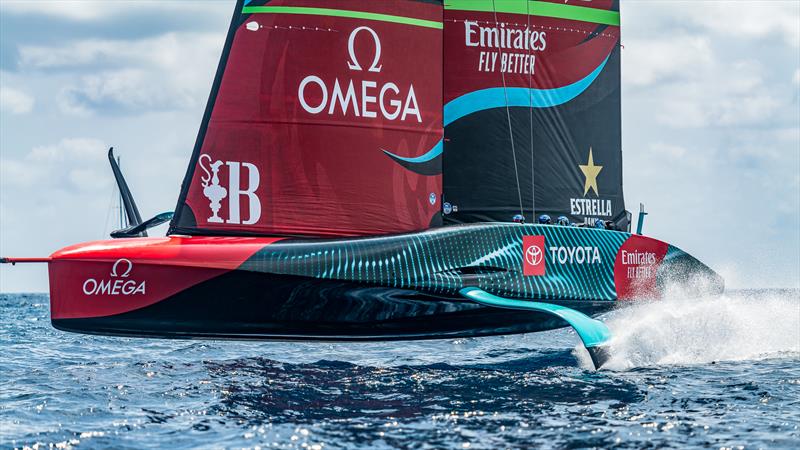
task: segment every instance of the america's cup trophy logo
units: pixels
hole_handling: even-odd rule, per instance
[[[221,186],[218,175],[219,169],[225,162],[218,160],[212,163],[212,158],[207,154],[202,154],[199,159],[199,165],[206,175],[201,178],[201,183],[203,187],[203,195],[210,200],[210,208],[213,214],[208,218],[208,222],[213,223],[224,223],[223,219],[218,214],[221,207],[221,200],[227,196],[227,190]]]

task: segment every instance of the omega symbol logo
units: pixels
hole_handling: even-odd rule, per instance
[[[132,270],[133,266],[132,262],[127,259],[123,258],[116,261],[112,267],[111,274],[110,272],[111,277],[116,277],[127,278]],[[123,272],[119,272],[118,269],[122,263],[124,270]]]
[[[350,58],[348,62],[348,67],[352,70],[356,70],[360,71],[363,70],[357,58],[356,58],[354,46],[356,37],[361,31],[366,31],[371,35],[375,45],[375,54],[371,65],[368,71],[371,72],[380,72],[383,65],[378,65],[381,54],[381,42],[376,32],[372,29],[364,25],[353,30],[350,35],[348,41],[348,50]]]

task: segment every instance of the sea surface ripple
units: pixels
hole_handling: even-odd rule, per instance
[[[90,336],[61,332],[50,327],[48,296],[40,294],[0,294],[0,448],[283,448],[287,449],[390,448],[800,448],[800,291],[737,291],[715,299],[674,299],[617,310],[604,317],[615,335],[610,370],[592,371],[574,333],[564,329],[546,333],[459,340],[345,344],[156,340]]]

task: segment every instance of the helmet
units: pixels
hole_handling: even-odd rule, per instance
[[[525,223],[525,218],[524,216],[520,214],[516,214],[513,218],[513,222],[523,224]]]
[[[594,223],[594,227],[600,229],[605,229],[606,227],[605,222],[600,219],[596,219]]]
[[[571,224],[570,223],[569,219],[565,216],[561,215],[563,216],[559,216],[556,221],[557,224],[563,226],[568,226]]]
[[[551,218],[550,216],[546,214],[543,214],[539,216],[538,220],[539,224],[550,224],[552,223]]]

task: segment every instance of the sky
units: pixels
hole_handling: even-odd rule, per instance
[[[235,0],[147,1],[0,0],[0,256],[45,256],[69,244],[106,238],[114,226],[114,181],[106,159],[107,148],[114,145],[143,217],[173,210],[214,76]],[[624,182],[627,209],[636,212],[641,201],[648,207],[645,234],[670,242],[702,260],[725,277],[728,288],[800,287],[800,2],[792,0],[738,1],[622,0],[622,75]],[[0,292],[42,292],[48,290],[45,265],[0,266]]]

